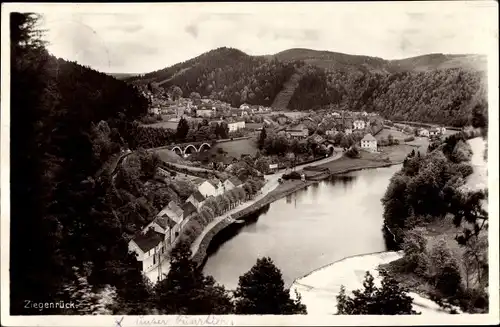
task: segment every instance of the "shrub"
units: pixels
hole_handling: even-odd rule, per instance
[[[358,158],[360,157],[360,153],[357,147],[356,146],[352,146],[345,154],[347,157],[352,158]]]
[[[488,294],[484,290],[480,290],[475,288],[471,289],[467,289],[462,291],[457,294],[457,298],[460,306],[463,311],[471,313],[485,313],[488,311],[489,303],[489,298]]]
[[[441,239],[432,249],[430,255],[430,263],[431,263],[429,271],[430,277],[434,279],[435,285],[445,296],[453,296],[460,290],[461,282],[461,276],[459,266],[457,261],[450,249],[448,248],[444,239]]]
[[[301,175],[297,172],[295,171],[290,172],[292,173],[287,174],[283,174],[282,178],[285,180],[294,179],[301,179]]]
[[[358,315],[362,314],[379,315],[390,315],[419,314],[412,309],[413,298],[407,294],[407,290],[401,286],[384,271],[381,271],[382,278],[381,287],[375,286],[373,276],[367,271],[365,275],[365,279],[363,283],[364,289],[361,289],[352,291],[353,297],[347,296],[343,285],[337,298],[337,314],[342,315]]]
[[[403,241],[402,248],[404,252],[404,259],[407,273],[408,272],[414,271],[417,275],[421,276],[425,275],[428,269],[430,263],[429,257],[426,250],[427,245],[427,241],[424,236],[422,228],[415,228],[410,230],[405,233]]]
[[[446,264],[436,276],[436,286],[444,295],[449,296],[454,296],[460,290],[461,282],[461,276],[459,268],[457,264],[451,262]]]
[[[459,165],[458,163],[456,167],[458,171],[459,171],[463,178],[465,178],[472,174],[473,173],[473,169],[472,166],[467,163],[460,163]]]

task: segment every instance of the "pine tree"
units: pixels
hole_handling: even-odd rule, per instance
[[[190,259],[191,252],[187,243],[182,242],[171,252],[170,268],[169,272],[165,279],[161,281],[155,286],[156,300],[157,307],[160,312],[166,314],[184,314],[188,315],[203,314],[230,314],[233,310],[232,303],[224,287],[215,284],[215,280],[210,276],[206,277],[196,266],[196,264]]]
[[[385,272],[381,270],[382,280],[381,287],[377,288],[374,283],[374,278],[367,270],[363,284],[364,290],[354,290],[352,298],[346,295],[345,287],[341,285],[341,290],[337,298],[337,314],[342,315],[392,315],[417,314],[412,308],[413,298],[406,294],[406,289],[400,287],[396,281]]]
[[[176,132],[176,139],[182,142],[182,141],[186,141],[185,140],[190,128],[188,123],[186,119],[183,117],[182,117],[179,122]]]
[[[236,300],[235,307],[236,313],[241,314],[307,314],[306,307],[301,303],[300,298],[294,300],[290,298],[289,290],[284,289],[284,282],[280,271],[269,257],[258,259],[256,264],[246,273],[240,277],[238,286],[235,294]]]
[[[265,128],[263,127],[259,137],[258,143],[258,147],[261,151],[263,148],[267,137],[267,133]]]

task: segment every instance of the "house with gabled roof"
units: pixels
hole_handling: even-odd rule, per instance
[[[308,135],[308,130],[306,126],[304,124],[300,123],[299,124],[293,125],[286,128],[286,134],[290,136],[291,138],[295,138],[302,139],[307,137]]]
[[[188,218],[190,216],[198,211],[198,209],[192,202],[186,201],[182,207],[183,211],[183,216],[184,220]]]
[[[165,235],[156,231],[155,229],[151,228],[144,232],[138,233],[129,243],[128,247],[130,252],[134,252],[138,261],[142,262],[142,269],[144,273],[154,268],[160,261],[161,256],[165,253],[166,249],[165,240]]]
[[[210,196],[216,196],[222,193],[223,191],[222,187],[222,183],[219,179],[214,178],[213,179],[205,180],[202,184],[198,186],[198,191],[206,198]]]
[[[240,180],[235,176],[230,176],[232,177],[227,178],[223,183],[224,192],[226,192],[237,187],[239,187],[243,185],[243,182]]]
[[[190,195],[186,201],[191,203],[195,206],[197,210],[199,210],[203,204],[206,198],[199,190],[197,190],[192,194]]]
[[[366,124],[364,120],[358,119],[353,121],[353,126],[355,130],[360,130],[365,128],[366,126]]]
[[[372,152],[376,152],[377,150],[377,140],[369,133],[362,138],[360,142],[361,144],[361,148]]]

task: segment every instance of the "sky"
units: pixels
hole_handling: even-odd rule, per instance
[[[144,73],[164,68],[222,46],[237,48],[251,55],[273,54],[291,48],[305,48],[379,57],[386,59],[398,59],[430,53],[488,53],[489,40],[498,36],[496,22],[498,9],[494,1],[446,2],[435,2],[397,2],[389,3],[377,2],[261,3],[181,3],[129,4],[46,4],[37,8],[43,16],[42,26],[47,30],[46,38],[49,42],[48,50],[55,55],[109,73]]]

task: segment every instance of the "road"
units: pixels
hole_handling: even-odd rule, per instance
[[[335,148],[335,153],[331,156],[310,163],[302,164],[298,165],[294,167],[294,170],[300,170],[308,166],[316,166],[324,164],[338,159],[342,157],[343,153],[342,149],[340,148]],[[268,175],[266,175],[266,179],[271,176],[278,175],[280,176],[290,168],[281,168],[283,169],[279,169],[276,173]]]
[[[202,240],[209,231],[219,223],[225,219],[230,219],[232,215],[246,208],[265,197],[268,194],[274,190],[279,186],[279,180],[287,168],[278,170],[276,173],[265,176],[266,183],[265,184],[257,196],[253,199],[245,202],[225,213],[224,215],[217,217],[204,228],[202,232],[191,245],[191,251],[193,255],[197,252]],[[331,156],[308,164],[297,165],[295,169],[300,170],[307,166],[317,166],[341,158],[343,153],[340,149]],[[154,284],[158,279],[158,267],[155,268],[145,273],[146,275]],[[167,274],[170,267],[170,263],[168,258],[163,258],[161,265],[161,274]],[[177,166],[181,168],[187,168],[191,169],[196,167],[186,166],[175,164]]]

